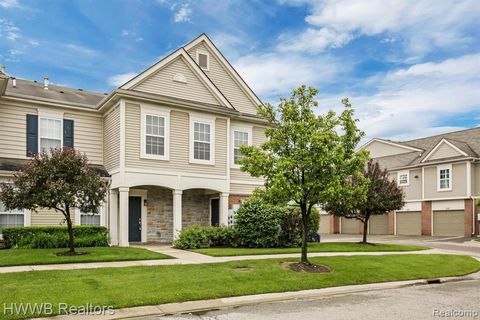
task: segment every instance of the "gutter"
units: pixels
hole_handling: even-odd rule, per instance
[[[74,103],[68,102],[59,102],[58,100],[54,100],[45,98],[37,97],[36,96],[34,100],[31,96],[19,95],[10,95],[6,96],[2,96],[3,100],[20,102],[24,102],[49,106],[58,107],[63,107],[67,106],[73,109],[78,109],[84,111],[90,111],[94,112],[98,111],[93,105],[81,104]]]
[[[427,167],[433,165],[446,163],[450,163],[455,162],[453,163],[460,162],[469,162],[467,161],[474,162],[480,160],[480,158],[472,157],[468,157],[464,158],[447,160],[437,161],[412,165],[399,167],[389,168],[388,171],[394,171],[398,170],[416,168]]]

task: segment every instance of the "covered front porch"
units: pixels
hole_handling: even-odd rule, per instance
[[[215,225],[228,225],[228,193],[206,188],[172,189],[161,186],[149,185],[141,185],[133,187],[122,187],[110,189],[109,210],[109,218],[110,240],[112,245],[127,246],[131,243],[170,243],[177,238],[182,229],[194,224],[206,226]]]

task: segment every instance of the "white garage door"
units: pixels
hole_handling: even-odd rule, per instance
[[[388,234],[388,215],[386,214],[384,215],[375,215],[370,217],[369,222],[369,234],[373,234],[384,235]]]
[[[341,220],[341,233],[344,234],[359,234],[360,232],[360,225],[359,227],[360,222],[356,219],[347,219],[342,217]]]
[[[396,212],[396,235],[421,235],[421,212],[417,211],[411,211],[407,212]]]
[[[329,234],[330,232],[330,215],[325,215],[321,214],[320,217],[319,230],[321,234]]]
[[[465,214],[463,210],[452,210],[448,211],[433,211],[433,236],[464,236],[465,232]]]

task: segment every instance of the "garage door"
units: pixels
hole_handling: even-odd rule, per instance
[[[359,221],[355,219],[347,219],[342,217],[341,220],[341,233],[344,234],[359,234]]]
[[[369,234],[374,234],[383,235],[388,234],[388,215],[375,215],[370,217],[369,222]]]
[[[417,211],[411,211],[407,212],[396,212],[396,235],[421,235],[421,212]]]
[[[464,236],[465,232],[465,215],[463,210],[453,210],[449,211],[433,211],[433,236]]]
[[[330,232],[330,215],[320,215],[320,219],[319,230],[321,234],[329,234]]]

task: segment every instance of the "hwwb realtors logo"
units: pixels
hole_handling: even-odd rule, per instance
[[[69,305],[66,303],[60,303],[56,304],[48,303],[3,303],[3,315],[30,315],[37,316],[43,315],[48,316],[58,314],[85,315],[111,315],[115,314],[113,306],[108,306],[87,304],[78,306]]]

